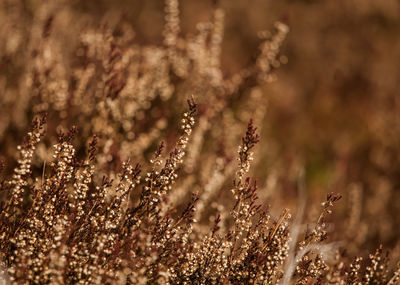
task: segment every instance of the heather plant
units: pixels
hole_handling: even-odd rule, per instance
[[[166,0],[165,8],[164,42],[158,46],[135,43],[135,29],[123,20],[95,24],[77,20],[68,33],[62,34],[78,13],[64,2],[38,3],[32,16],[30,30],[21,26],[24,10],[23,4],[7,2],[2,4],[0,21],[15,23],[15,33],[0,29],[0,38],[8,40],[0,45],[4,62],[12,62],[1,76],[1,98],[0,147],[2,159],[0,166],[0,281],[12,284],[399,284],[400,267],[394,267],[387,250],[379,244],[369,255],[362,252],[359,234],[363,191],[359,184],[349,184],[348,228],[342,230],[339,219],[334,220],[338,227],[333,227],[332,212],[344,194],[329,193],[318,209],[306,204],[306,183],[301,162],[295,170],[298,196],[296,211],[286,208],[276,212],[265,197],[266,193],[276,194],[279,183],[259,183],[253,170],[261,156],[260,144],[267,100],[261,88],[275,79],[274,70],[287,60],[279,53],[290,28],[282,22],[276,22],[272,33],[263,33],[257,54],[249,65],[233,75],[224,71],[221,64],[225,11],[215,2],[210,22],[197,24],[197,34],[184,37],[181,32],[178,0]],[[281,175],[291,175],[283,170]]]

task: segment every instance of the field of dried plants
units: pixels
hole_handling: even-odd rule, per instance
[[[400,59],[400,3],[396,1],[353,0],[321,1],[305,0],[205,1],[151,0],[147,1],[3,0],[0,4],[0,284],[400,284],[400,101],[398,96],[400,77],[396,64]]]

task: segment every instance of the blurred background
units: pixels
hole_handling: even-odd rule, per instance
[[[262,185],[274,185],[274,205],[296,208],[298,201],[294,169],[299,163],[304,167],[307,190],[307,203],[317,210],[326,193],[333,191],[344,194],[344,202],[339,205],[335,227],[352,232],[356,244],[371,249],[382,243],[386,246],[399,249],[400,219],[398,215],[400,208],[400,69],[400,2],[396,0],[339,0],[333,1],[311,0],[253,0],[249,1],[229,0],[212,1],[182,0],[180,4],[181,35],[195,34],[197,23],[211,20],[213,8],[217,5],[225,11],[225,28],[222,50],[221,68],[224,78],[234,74],[252,62],[258,51],[260,31],[272,31],[275,22],[280,21],[288,25],[290,31],[281,49],[283,64],[274,73],[277,79],[258,88],[267,99],[267,107],[262,130],[261,143],[256,151],[260,155],[254,175],[259,177]],[[123,19],[133,27],[135,45],[163,45],[164,1],[160,0],[132,1],[76,0],[63,2],[58,7],[59,13],[68,15],[60,25],[64,29],[61,49],[68,49],[68,45],[74,45],[73,31],[83,23],[111,24]],[[18,9],[18,18],[12,26],[3,25],[0,30],[4,36],[11,28],[19,31],[22,36],[6,40],[24,41],[23,32],[31,29],[35,18],[39,15],[42,2],[38,0],[14,1],[5,0],[1,11],[4,15]],[[11,56],[3,52],[0,65],[3,90],[11,88],[24,63],[17,60],[18,51]],[[358,224],[349,229],[348,211],[359,211]],[[13,48],[13,42],[5,42],[3,37],[3,44]]]

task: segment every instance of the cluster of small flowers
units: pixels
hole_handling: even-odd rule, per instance
[[[325,240],[327,236],[327,225],[325,221],[327,215],[331,214],[333,205],[343,197],[339,194],[333,193],[328,193],[326,201],[321,203],[322,207],[322,211],[314,227],[311,232],[307,232],[303,241],[300,242],[299,247],[301,250],[310,244],[314,242],[320,242]]]
[[[31,175],[31,170],[32,158],[36,148],[36,145],[40,142],[41,138],[44,134],[44,126],[47,120],[47,116],[43,116],[42,118],[37,118],[34,120],[32,129],[27,135],[24,139],[24,144],[16,147],[19,152],[20,157],[18,160],[18,167],[15,168],[11,181],[9,181],[9,184],[12,188],[11,192],[11,196],[8,201],[8,206],[5,212],[6,216],[8,216],[11,214],[10,209],[19,205],[23,202],[23,198],[25,191],[26,186],[28,186],[27,179]]]
[[[269,81],[274,78],[270,72],[273,68],[278,68],[281,62],[286,63],[286,58],[284,57],[278,58],[279,50],[289,31],[289,27],[285,24],[280,22],[276,22],[275,26],[278,32],[270,39],[268,39],[260,45],[260,55],[257,60],[257,66],[260,70],[259,79],[265,81]]]
[[[296,274],[300,276],[298,282],[298,284],[308,284],[310,279],[311,280],[316,279],[318,280],[324,273],[327,269],[328,268],[324,261],[319,254],[315,254],[317,255],[313,258],[308,255],[304,255],[299,263],[296,268]]]
[[[232,236],[234,240],[232,247],[232,252],[235,252],[236,242],[241,238],[244,233],[248,232],[252,225],[252,218],[259,208],[255,204],[257,197],[256,193],[257,187],[257,181],[254,181],[253,186],[250,182],[250,178],[244,179],[244,176],[249,170],[253,154],[251,150],[259,140],[259,136],[256,132],[256,128],[253,126],[253,122],[251,119],[247,128],[246,134],[242,139],[242,144],[239,148],[238,153],[239,167],[237,173],[237,183],[235,180],[233,189],[231,190],[235,198],[236,202],[231,214],[235,221],[235,225]]]
[[[360,270],[361,268],[362,257],[357,257],[350,265],[350,271],[346,273],[347,281],[348,279],[348,284],[361,284]]]
[[[373,284],[379,282],[387,282],[386,278],[388,274],[387,264],[388,260],[387,256],[384,256],[382,246],[380,246],[375,252],[374,254],[369,254],[370,265],[366,267],[365,275],[364,276],[362,281],[366,283],[367,284]]]
[[[153,169],[153,171],[146,174],[145,180],[147,184],[144,188],[145,192],[147,193],[149,206],[153,207],[159,203],[162,196],[172,189],[172,185],[178,176],[176,172],[178,166],[182,164],[186,152],[185,151],[195,122],[194,115],[196,111],[196,105],[193,99],[188,100],[189,112],[184,113],[181,123],[181,129],[185,132],[178,140],[174,149],[170,153],[163,167],[160,171]],[[155,167],[160,165],[163,161],[159,158],[164,145],[160,145],[155,157],[152,161]]]
[[[238,151],[239,156],[238,158],[239,164],[239,168],[237,173],[238,181],[238,189],[234,188],[232,191],[236,198],[238,199],[237,195],[239,195],[243,189],[242,185],[244,181],[244,175],[249,172],[250,168],[250,163],[253,159],[253,153],[251,150],[259,140],[259,136],[256,132],[257,128],[253,126],[253,120],[250,120],[247,129],[245,137],[242,138],[242,145],[239,146]]]
[[[164,41],[166,45],[170,48],[172,48],[176,47],[178,35],[180,31],[179,7],[179,3],[178,0],[167,0],[166,3],[166,17],[165,15],[166,24],[164,30]],[[169,55],[172,56],[174,55]]]
[[[400,263],[398,263],[397,268],[397,269],[394,273],[392,277],[388,282],[387,284],[389,285],[393,285],[398,284],[398,283],[400,280]]]

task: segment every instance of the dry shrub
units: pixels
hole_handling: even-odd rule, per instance
[[[164,43],[155,46],[135,43],[135,31],[125,20],[94,23],[65,2],[31,3],[33,12],[29,18],[21,1],[4,1],[0,10],[1,65],[5,67],[0,75],[1,98],[0,149],[5,162],[1,162],[0,249],[2,277],[5,283],[28,284],[253,284],[398,284],[400,269],[394,268],[382,246],[364,260],[346,253],[365,255],[360,249],[366,236],[362,220],[363,192],[360,184],[350,184],[349,228],[333,230],[330,221],[333,206],[343,196],[329,192],[319,211],[306,204],[304,174],[300,161],[292,172],[299,174],[295,179],[290,172],[272,173],[260,192],[257,180],[250,177],[250,166],[262,164],[255,151],[260,139],[260,131],[254,124],[262,126],[267,100],[260,90],[274,78],[274,70],[287,59],[279,53],[289,28],[285,23],[277,22],[272,33],[264,33],[253,62],[232,76],[221,68],[222,41],[224,30],[224,11],[215,2],[211,21],[198,24],[196,35],[183,37],[180,28],[178,0],[166,0],[165,7]],[[278,188],[275,175],[286,176],[289,183],[297,182],[298,202],[295,219],[286,208],[277,214],[267,204]],[[378,199],[389,199],[390,191],[386,182],[381,180]],[[305,214],[315,217],[315,224],[303,225]],[[378,213],[384,205],[372,205]]]

